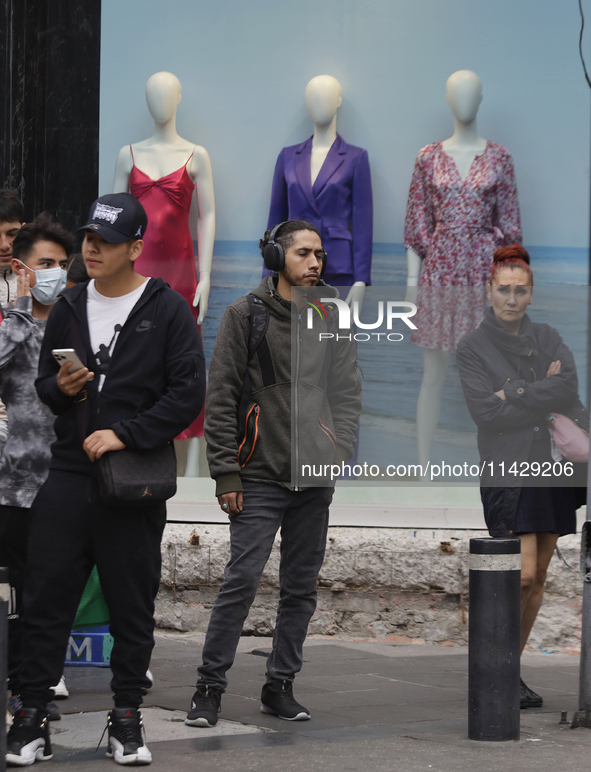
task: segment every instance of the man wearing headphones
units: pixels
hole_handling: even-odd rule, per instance
[[[224,579],[211,614],[196,691],[185,724],[210,728],[217,723],[222,694],[228,684],[226,673],[233,663],[239,638],[277,532],[281,528],[280,598],[271,654],[267,661],[267,673],[261,696],[261,710],[287,720],[309,720],[311,712],[294,700],[292,683],[302,664],[302,650],[309,621],[316,607],[317,576],[323,562],[328,524],[328,510],[335,486],[331,479],[312,481],[301,478],[301,462],[312,444],[317,457],[336,464],[351,458],[355,448],[357,422],[361,407],[361,390],[354,345],[347,335],[330,334],[330,314],[337,314],[328,307],[314,319],[315,331],[306,322],[306,298],[293,287],[320,288],[319,297],[332,298],[339,294],[319,278],[327,260],[318,229],[307,221],[289,220],[266,232],[260,244],[266,267],[273,271],[253,293],[230,304],[221,321],[212,357],[205,411],[205,433],[208,459],[220,508],[229,515],[231,552]]]

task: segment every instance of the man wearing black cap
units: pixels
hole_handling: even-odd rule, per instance
[[[205,389],[204,361],[199,334],[186,301],[160,279],[147,279],[134,272],[134,262],[141,253],[148,220],[141,204],[130,194],[114,194],[101,197],[91,207],[89,220],[80,230],[85,231],[82,252],[90,280],[66,291],[52,310],[41,351],[37,387],[39,395],[57,417],[49,476],[33,504],[28,573],[24,593],[25,622],[21,690],[23,710],[17,714],[7,740],[7,762],[22,766],[52,757],[45,706],[51,698],[50,686],[59,682],[71,627],[84,585],[95,562],[110,615],[110,632],[114,639],[111,663],[115,707],[108,715],[108,754],[119,764],[149,764],[152,757],[142,737],[139,706],[150,683],[146,676],[153,647],[154,603],[160,580],[160,543],[166,519],[165,501],[154,501],[138,510],[127,505],[106,505],[99,496],[94,475],[95,463],[106,451],[157,449],[171,442],[201,411]],[[51,350],[73,348],[86,366],[71,374],[69,362],[58,367]]]

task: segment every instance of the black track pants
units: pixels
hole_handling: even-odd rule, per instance
[[[93,565],[97,565],[102,589],[110,615],[110,631],[115,640],[111,656],[112,686],[116,707],[139,707],[149,682],[146,676],[154,643],[154,601],[159,586],[161,565],[160,544],[166,520],[165,502],[158,502],[142,508],[109,506],[100,501],[93,481],[90,477],[51,470],[49,476],[36,498],[31,511],[27,574],[24,590],[23,661],[20,678],[22,699],[25,707],[43,708],[52,697],[50,687],[58,682],[62,674],[67,644],[80,599]]]
[[[9,579],[11,590],[11,596],[9,604],[9,637],[8,660],[9,689],[16,695],[20,690],[19,677],[22,649],[22,595],[26,570],[27,542],[30,512],[28,508],[1,505],[0,510],[0,566],[9,568]]]

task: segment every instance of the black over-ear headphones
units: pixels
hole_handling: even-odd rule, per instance
[[[291,221],[283,221],[274,227],[269,235],[269,239],[263,250],[263,257],[266,268],[271,271],[278,272],[282,270],[285,266],[285,253],[282,245],[275,240],[276,235],[283,225]],[[327,261],[327,253],[323,248],[321,274],[324,273]]]

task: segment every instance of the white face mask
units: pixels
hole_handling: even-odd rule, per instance
[[[67,272],[60,267],[44,269],[40,269],[33,271],[21,261],[18,261],[27,269],[35,273],[36,278],[36,282],[35,286],[31,287],[31,294],[38,302],[44,305],[51,305],[56,302],[60,293],[66,288]]]

